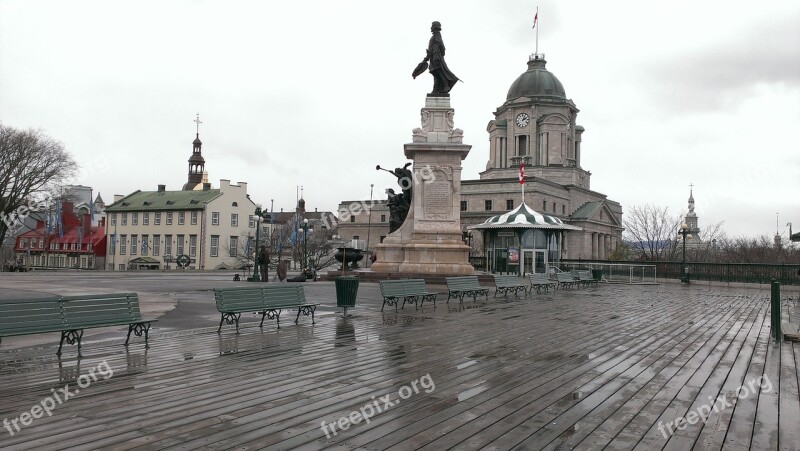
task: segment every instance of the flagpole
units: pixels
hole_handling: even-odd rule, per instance
[[[535,21],[534,25],[536,28],[536,41],[535,48],[536,46],[535,54],[538,58],[538,34],[539,28],[535,26],[538,24],[538,5],[537,8],[535,17]]]

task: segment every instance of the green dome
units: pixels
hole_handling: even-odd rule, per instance
[[[537,57],[528,61],[528,70],[518,77],[511,86],[508,92],[507,101],[515,99],[519,97],[548,97],[562,99],[566,100],[566,95],[562,83],[550,72],[545,69],[546,61],[542,58]]]

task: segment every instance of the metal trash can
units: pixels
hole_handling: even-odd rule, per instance
[[[337,307],[344,307],[344,316],[347,317],[347,308],[351,307],[355,307],[356,298],[359,284],[359,279],[354,276],[340,276],[335,279],[336,294],[337,300]]]
[[[594,280],[601,281],[602,279],[602,270],[600,269],[592,269],[592,276]]]

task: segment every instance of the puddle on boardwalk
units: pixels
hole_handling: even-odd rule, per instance
[[[459,393],[457,396],[458,401],[461,402],[473,397],[487,389],[487,387],[482,385],[471,388]]]
[[[456,366],[456,369],[459,370],[466,368],[475,364],[479,362],[476,360],[470,360],[470,361],[460,364]]]

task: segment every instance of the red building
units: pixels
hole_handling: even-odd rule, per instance
[[[51,228],[43,221],[37,221],[36,229],[21,234],[17,237],[14,249],[16,257],[16,264],[18,268],[31,269],[58,269],[62,268],[83,269],[103,269],[105,265],[106,245],[105,218],[95,227],[91,227],[91,218],[89,214],[75,215],[74,206],[71,202],[64,201],[61,205],[62,214],[60,223],[63,227],[63,234],[59,230],[59,224],[54,224]]]

